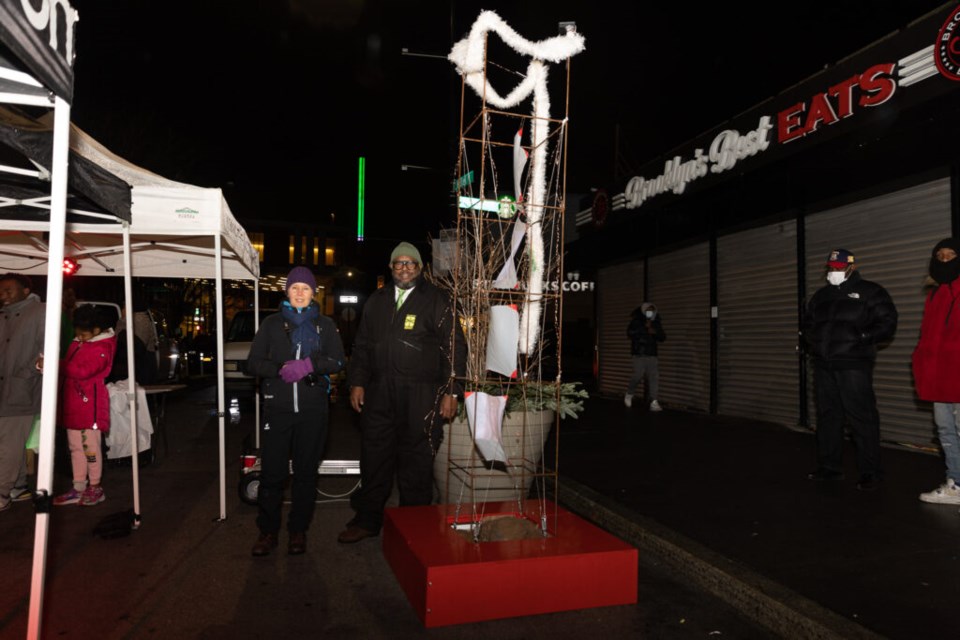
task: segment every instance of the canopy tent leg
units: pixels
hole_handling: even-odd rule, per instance
[[[217,369],[218,389],[217,395],[218,409],[219,459],[220,483],[220,514],[219,519],[222,521],[226,519],[226,502],[225,417],[224,360],[222,356],[224,352],[223,307],[223,292],[222,243],[219,234],[215,239],[216,312],[216,324],[218,347]]]
[[[259,378],[257,378],[254,383],[255,415],[255,425],[254,429],[255,441],[255,446],[258,452],[260,448],[260,411]],[[254,314],[255,336],[259,329],[259,277],[254,282]]]
[[[40,638],[50,512],[53,489],[54,431],[57,406],[63,278],[62,268],[64,256],[69,145],[70,105],[57,95],[54,100],[54,121],[53,154],[51,173],[51,198],[44,350],[44,372],[41,385],[42,392],[39,449],[37,475],[37,489],[35,537],[27,638]]]
[[[133,316],[132,301],[132,293],[130,225],[123,222],[124,276],[126,337],[128,384],[129,414],[131,416],[130,425],[131,460],[133,487],[134,517],[133,528],[138,528],[141,520],[140,503],[139,472],[139,445],[136,403],[136,382],[135,377]]]

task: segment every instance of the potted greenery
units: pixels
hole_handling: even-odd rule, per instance
[[[584,408],[583,402],[589,395],[578,382],[562,383],[527,383],[523,385],[508,385],[502,389],[493,385],[485,385],[481,390],[491,394],[502,394],[507,396],[506,408],[501,430],[503,448],[507,458],[507,463],[486,461],[474,444],[469,421],[463,408],[458,416],[444,427],[444,437],[434,461],[434,475],[440,494],[440,503],[463,503],[519,500],[528,494],[533,482],[541,473],[541,462],[545,445],[550,434],[563,418],[577,418]]]
[[[453,504],[516,500],[522,504],[536,478],[544,481],[537,486],[556,485],[558,471],[541,465],[545,443],[563,417],[577,417],[588,394],[575,383],[564,383],[550,372],[561,371],[560,360],[563,270],[560,237],[563,216],[556,216],[557,208],[545,217],[543,206],[526,203],[506,218],[460,209],[456,229],[443,230],[433,246],[434,262],[424,275],[449,294],[465,338],[467,350],[465,374],[461,380],[466,396],[460,415],[447,426],[435,460],[435,477],[442,503]],[[501,417],[500,438],[486,436],[478,448],[471,432],[471,421],[489,427]],[[483,392],[492,398],[469,397],[473,392]],[[506,396],[506,406],[493,398]],[[483,459],[481,447],[491,459]]]

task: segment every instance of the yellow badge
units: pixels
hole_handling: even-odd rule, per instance
[[[413,330],[415,324],[416,318],[416,314],[407,314],[404,321],[404,330]]]

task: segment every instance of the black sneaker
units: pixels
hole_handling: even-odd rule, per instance
[[[871,491],[876,489],[882,484],[882,478],[871,474],[863,474],[857,482],[857,489],[864,491]]]
[[[822,469],[819,468],[807,475],[807,480],[818,481],[840,481],[844,480],[844,474],[841,472]]]

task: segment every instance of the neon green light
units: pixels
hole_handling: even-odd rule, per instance
[[[365,188],[365,158],[361,156],[358,160],[358,206],[357,229],[357,237],[358,241],[364,240],[364,210]]]

